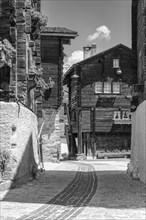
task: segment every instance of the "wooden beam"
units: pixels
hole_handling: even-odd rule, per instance
[[[81,109],[79,109],[78,114],[78,152],[79,154],[82,153],[82,125],[81,127],[82,121],[82,113]]]

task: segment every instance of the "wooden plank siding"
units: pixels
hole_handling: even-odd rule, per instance
[[[44,63],[51,63],[58,64],[59,50],[59,42],[58,38],[51,38],[47,36],[42,36],[41,39],[41,45],[42,61]]]
[[[91,130],[91,118],[90,109],[86,110],[82,110],[82,132],[90,132]]]
[[[101,139],[101,145],[107,146],[107,140],[110,139],[117,144],[117,139],[114,137],[118,134],[121,139],[119,147],[123,147],[122,146],[125,141],[125,146],[130,146],[129,142],[131,133],[131,128],[130,119],[124,120],[122,115],[124,111],[129,112],[131,107],[132,87],[133,80],[132,76],[131,61],[131,49],[125,46],[120,44],[106,51],[91,57],[80,62],[70,68],[66,75],[65,81],[69,89],[69,101],[70,115],[74,111],[79,112],[83,112],[80,115],[80,122],[77,116],[77,121],[71,121],[72,128],[72,132],[77,134],[78,141],[84,145],[84,138],[88,132],[92,141],[96,142],[96,137],[103,136],[103,139]],[[72,77],[74,73],[78,75],[78,90],[72,82]],[[104,87],[106,81],[111,86],[111,90],[106,93]],[[113,67],[113,59],[119,59],[119,67]],[[99,82],[100,84],[100,88],[96,94],[95,90],[95,84]],[[119,85],[119,90],[115,92],[114,88],[115,82]],[[116,115],[118,111],[120,114],[119,121],[115,117],[115,113]],[[117,71],[119,68],[121,71],[121,75],[118,75]],[[78,146],[79,151],[85,147]],[[104,135],[109,137],[104,140]],[[81,132],[82,134],[82,140],[81,140]],[[91,143],[91,149],[93,143]]]
[[[62,66],[63,60],[62,43],[61,39],[59,37],[41,36],[41,56],[43,71],[43,79],[47,82],[50,76],[51,77],[55,84],[53,88],[52,89],[51,95],[48,101],[44,100],[43,101],[43,107],[52,107],[57,108],[60,106],[62,98],[62,79],[61,81],[62,75]]]
[[[146,2],[143,0],[138,0],[137,9],[137,55],[138,63],[137,61],[138,83],[140,84],[144,84],[144,88],[142,92],[140,97],[139,98],[139,103],[140,103],[144,100],[146,100],[146,30]]]
[[[107,109],[99,108],[101,109],[96,109],[95,112],[95,132],[110,132],[113,124],[114,109]]]
[[[118,110],[119,108],[126,109],[130,109],[131,105],[131,100],[126,97],[131,96],[132,90],[132,85],[131,87],[132,82],[131,59],[131,53],[128,49],[121,46],[112,50],[108,53],[103,56],[97,56],[92,57],[85,62],[81,66],[82,68],[80,86],[80,102],[82,110],[85,108],[102,108],[102,110],[99,109],[95,115],[95,132],[109,132],[112,130],[113,120],[113,114],[114,110]],[[120,87],[121,91],[120,94],[95,94],[95,83],[99,81],[103,81],[110,78],[114,81],[118,81],[119,76],[116,75],[116,70],[118,69],[113,68],[113,59],[119,57],[119,66],[122,70],[122,74],[120,77]],[[72,82],[70,85],[70,104],[72,110],[77,107],[77,90],[74,84]],[[86,130],[86,126],[87,122],[90,123],[90,119],[82,116],[82,130]],[[111,108],[109,111],[105,108]],[[110,115],[109,119],[106,118]],[[103,118],[102,116],[103,113]]]

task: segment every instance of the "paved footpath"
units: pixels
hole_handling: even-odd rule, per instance
[[[146,185],[138,181],[131,179],[126,173],[128,159],[119,159],[117,160],[93,160],[70,162],[69,161],[58,163],[45,163],[45,167],[46,171],[41,174],[36,180],[23,185],[19,188],[2,192],[1,195],[2,201],[0,211],[1,220],[64,220],[68,219],[73,220],[89,219],[96,220],[146,220],[146,211],[145,207],[146,203]]]

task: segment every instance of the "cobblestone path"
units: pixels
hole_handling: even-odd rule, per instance
[[[69,183],[67,187],[53,198],[46,204],[41,207],[33,212],[29,213],[29,215],[22,216],[19,220],[67,220],[72,219],[79,215],[88,204],[95,193],[97,188],[97,180],[96,173],[94,170],[93,166],[92,166],[88,164],[81,164],[80,162],[78,170],[75,177],[71,183]]]

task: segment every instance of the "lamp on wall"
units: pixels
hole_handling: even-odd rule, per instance
[[[79,77],[76,73],[72,75],[71,78],[74,80],[78,80]]]
[[[118,75],[121,75],[122,73],[122,71],[119,67],[116,71],[117,76]]]
[[[76,82],[77,84],[79,76],[75,73],[71,76],[71,78],[75,84]]]

